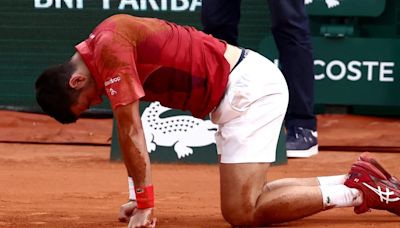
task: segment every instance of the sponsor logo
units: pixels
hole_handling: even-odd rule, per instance
[[[332,8],[336,7],[340,5],[340,1],[338,0],[325,0],[325,2],[328,8]],[[307,5],[313,3],[313,0],[305,0],[305,4]]]
[[[315,75],[315,80],[326,80],[339,81],[343,80],[352,81],[362,81],[375,82],[390,83],[395,81],[395,69],[396,65],[395,62],[360,60],[341,61],[336,59],[331,60],[314,59]],[[274,63],[279,67],[279,60],[275,58]]]
[[[120,76],[116,76],[116,77],[110,79],[104,82],[104,84],[106,87],[114,83],[120,82],[121,80]]]
[[[152,102],[143,112],[141,118],[143,126],[148,152],[155,151],[157,146],[172,147],[176,153],[178,160],[193,154],[193,148],[206,146],[215,143],[215,138],[214,136],[217,129],[217,125],[215,125],[209,120],[198,119],[194,117],[186,115],[178,115],[166,117],[162,117],[164,113],[170,111],[171,109],[163,106],[158,102]]]
[[[388,204],[391,202],[396,202],[400,200],[400,198],[398,197],[391,198],[390,196],[392,196],[396,194],[388,188],[386,188],[383,192],[382,190],[380,186],[379,186],[376,188],[375,188],[371,186],[366,183],[361,183],[375,193],[380,197],[380,201],[385,203]]]
[[[101,4],[102,10],[108,10],[116,8],[119,10],[150,11],[167,11],[178,12],[187,11],[192,12],[196,11],[200,8],[202,4],[202,0],[111,0],[102,0],[102,3],[96,3]],[[46,9],[50,8],[63,9],[82,9],[86,7],[84,4],[84,0],[34,0],[34,8],[39,9]]]
[[[111,88],[110,87],[109,91],[112,96],[116,95],[117,93],[117,91]]]

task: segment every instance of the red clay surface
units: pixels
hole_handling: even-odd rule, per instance
[[[60,126],[47,117],[40,115],[9,112],[0,112],[0,141],[8,143],[0,143],[0,227],[69,227],[124,227],[128,225],[117,222],[118,207],[127,200],[127,186],[125,169],[122,163],[114,163],[109,161],[111,129],[112,120],[80,120],[76,125]],[[158,227],[230,227],[221,217],[219,205],[219,178],[218,165],[153,164],[153,176],[156,193],[156,214],[158,218]],[[356,116],[329,115],[318,117],[320,146],[374,147],[374,151],[400,147],[400,120]],[[290,159],[287,165],[276,166],[271,168],[267,175],[268,180],[286,177],[306,177],[318,175],[332,175],[346,173],[359,152],[322,151],[317,156],[307,159]],[[360,215],[353,214],[352,208],[330,210],[301,220],[280,225],[280,227],[400,227],[400,218],[383,211],[374,211]],[[374,155],[394,174],[400,176],[399,158],[400,154],[377,152]],[[61,145],[17,143],[11,142],[25,142],[92,143],[98,146]]]

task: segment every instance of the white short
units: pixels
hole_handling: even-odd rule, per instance
[[[234,69],[230,74],[228,84],[225,95],[220,103],[211,114],[211,119],[213,123],[218,124],[218,130],[215,136],[216,138],[217,150],[221,157],[221,163],[249,163],[274,162],[276,158],[276,149],[280,131],[286,111],[288,102],[288,91],[285,79],[280,71],[270,60],[255,52],[248,50],[248,54]]]

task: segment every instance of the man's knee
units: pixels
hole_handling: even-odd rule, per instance
[[[255,208],[246,208],[238,206],[233,206],[221,205],[221,211],[223,216],[225,220],[233,226],[249,226],[253,225],[254,209]]]
[[[263,208],[253,207],[242,207],[238,206],[232,207],[221,205],[221,211],[224,219],[234,227],[239,226],[247,226],[251,227],[266,226],[274,224],[276,213],[277,212],[273,210],[264,204]]]

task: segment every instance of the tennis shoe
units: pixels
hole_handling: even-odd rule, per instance
[[[287,157],[292,158],[303,158],[310,157],[314,155],[318,154],[318,139],[317,132],[310,129],[299,127],[295,127],[287,129],[286,141],[286,145]]]
[[[349,173],[347,179],[344,184],[350,188],[355,188],[359,190],[363,193],[363,200],[362,204],[354,208],[355,213],[359,214],[364,213],[371,210],[371,209],[386,210],[397,215],[400,215],[400,191],[398,185],[394,184],[389,181],[384,173],[378,168],[374,165],[366,161],[358,160],[353,164]],[[380,166],[382,169],[384,168]]]

